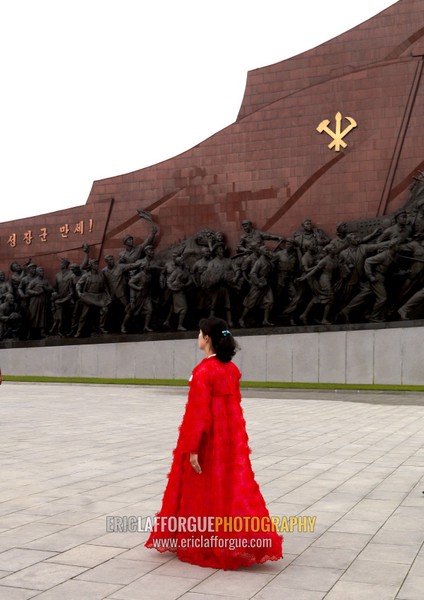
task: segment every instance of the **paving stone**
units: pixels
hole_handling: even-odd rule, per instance
[[[303,566],[322,567],[338,569],[347,569],[357,556],[359,551],[340,548],[329,548],[313,546],[304,551],[293,563],[296,566]]]
[[[207,569],[179,561],[173,553],[161,553],[144,548],[148,532],[106,532],[106,516],[155,515],[160,505],[186,399],[186,388],[44,384],[2,383],[0,457],[0,599],[81,600],[144,600],[226,600],[230,598],[268,600],[423,600],[424,552],[418,552],[424,541],[424,531],[416,525],[422,521],[424,405],[414,393],[415,405],[404,404],[405,394],[376,394],[365,392],[330,393],[319,391],[246,391],[243,404],[252,451],[252,463],[271,514],[281,516],[317,516],[314,532],[284,532],[284,559],[233,571]]]
[[[370,534],[350,533],[342,533],[331,531],[327,531],[313,543],[313,547],[336,548],[355,550],[362,550],[369,542],[372,537]]]
[[[396,599],[399,600],[422,600],[424,593],[424,576],[408,575],[401,588]]]
[[[254,600],[323,600],[326,595],[324,592],[319,592],[307,590],[283,588],[283,590],[279,587],[273,587],[271,581],[271,584],[267,586],[257,594],[254,596]]]
[[[217,571],[216,569],[202,567],[182,562],[175,558],[159,566],[156,564],[155,575],[160,575],[180,577],[186,577],[194,579],[204,580]]]
[[[345,582],[341,581],[336,583],[325,598],[325,600],[392,600],[397,597],[398,586],[382,585],[375,585],[357,582]]]
[[[222,590],[226,595],[238,598],[242,598],[249,594],[252,596],[261,589],[274,578],[274,574],[269,574],[265,575],[259,572],[236,571],[218,571],[192,589],[193,592],[214,594],[218,590]]]
[[[17,571],[34,564],[49,559],[56,554],[52,552],[46,552],[21,548],[14,548],[0,553],[0,562],[1,568],[12,572]]]
[[[175,600],[183,595],[183,593],[195,587],[200,582],[196,579],[192,579],[180,577],[157,576],[155,573],[148,573],[140,578],[114,593],[110,597],[111,600],[134,600],[135,597],[138,600]]]
[[[353,581],[381,585],[400,585],[405,577],[409,569],[409,565],[397,563],[372,560],[367,560],[358,558],[348,569],[342,578],[342,582],[349,581]]]
[[[221,595],[211,594],[196,593],[188,592],[177,599],[180,600],[234,600],[234,596]],[[239,600],[242,598],[244,600],[248,600],[252,597],[249,594],[243,597],[239,597]],[[256,599],[259,596],[255,596]]]
[[[418,544],[406,546],[406,545],[387,544],[369,543],[359,556],[359,558],[365,560],[390,562],[411,565],[415,559],[419,550],[419,546]],[[424,563],[421,565],[424,570]],[[415,560],[414,567],[416,562]]]
[[[40,593],[39,591],[27,589],[7,587],[0,585],[0,598],[3,600],[28,600],[34,597]]]
[[[44,562],[33,565],[18,571],[6,577],[1,580],[1,585],[6,586],[39,590],[46,590],[78,575],[85,570],[85,568],[65,565],[53,564],[49,564]]]
[[[79,580],[118,584],[124,585],[130,583],[145,574],[158,569],[161,565],[156,562],[125,560],[119,558],[115,558],[97,566],[89,569],[74,579]]]
[[[94,567],[106,561],[123,552],[122,548],[99,546],[92,544],[82,544],[77,547],[62,553],[58,553],[54,557],[49,559],[47,562],[87,567]]]
[[[298,589],[304,590],[326,592],[330,590],[343,574],[344,570],[329,568],[321,568],[306,566],[298,566],[292,564],[273,580],[273,585],[283,588]]]
[[[101,600],[109,596],[120,588],[120,586],[111,584],[90,582],[75,580],[69,580],[37,596],[38,600]]]

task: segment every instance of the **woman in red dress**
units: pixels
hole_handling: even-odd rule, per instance
[[[193,371],[190,381],[190,389],[170,472],[160,511],[156,516],[156,525],[145,545],[161,552],[174,551],[180,560],[206,567],[232,569],[282,558],[282,536],[276,532],[252,469],[245,423],[241,406],[240,383],[241,372],[231,360],[237,350],[237,345],[225,321],[214,317],[200,320],[198,346],[206,356]]]

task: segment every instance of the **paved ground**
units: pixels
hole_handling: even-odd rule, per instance
[[[149,516],[158,510],[186,396],[186,388],[170,388],[4,383],[0,389],[0,600],[103,600],[226,600],[230,599],[281,600],[418,600],[424,599],[424,420],[424,394],[245,391],[244,405],[256,475],[272,515],[317,517],[315,531],[285,533],[284,560],[233,572],[207,569],[180,562],[171,554],[161,554],[143,547],[147,533],[107,533],[105,516]]]

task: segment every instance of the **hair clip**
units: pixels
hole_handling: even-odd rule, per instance
[[[225,337],[230,334],[230,331],[228,330],[222,330],[222,335]]]

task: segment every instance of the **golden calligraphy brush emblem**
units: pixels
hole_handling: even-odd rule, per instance
[[[326,132],[333,140],[328,146],[331,150],[334,146],[335,151],[340,151],[340,147],[346,148],[347,144],[342,140],[353,128],[357,127],[357,122],[353,118],[349,117],[344,117],[351,123],[341,132],[341,126],[342,116],[340,112],[335,115],[336,125],[335,131],[331,130],[328,126],[330,123],[330,121],[326,119],[320,122],[316,130],[320,133]]]

